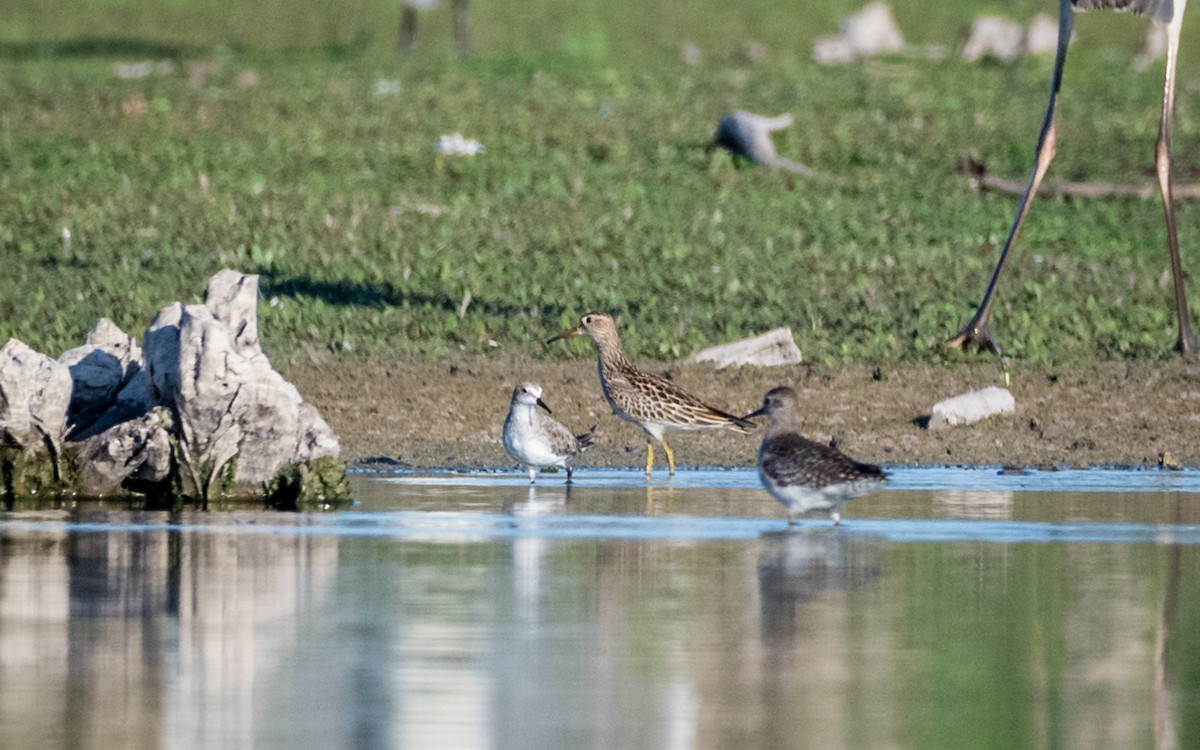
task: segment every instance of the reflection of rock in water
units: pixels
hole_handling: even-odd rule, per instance
[[[803,604],[817,602],[831,593],[845,591],[864,584],[878,576],[879,572],[862,543],[847,535],[828,528],[811,529],[795,528],[762,535],[763,546],[758,563],[758,575],[761,611],[761,634],[764,639],[786,645],[793,642],[802,618],[798,614]]]
[[[57,531],[35,532],[7,531],[0,535],[0,671],[21,690],[0,690],[0,725],[12,747],[79,745],[101,747],[155,747],[167,736],[189,746],[253,747],[252,721],[267,675],[279,665],[306,613],[319,604],[337,569],[337,544],[333,538],[296,535],[185,533],[147,526],[137,530],[100,533]]]
[[[1014,495],[1012,491],[947,490],[934,493],[934,503],[940,517],[975,519],[1011,520]]]

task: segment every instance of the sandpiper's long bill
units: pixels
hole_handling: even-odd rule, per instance
[[[883,487],[888,475],[881,467],[854,460],[832,447],[811,441],[799,434],[800,420],[797,408],[798,398],[794,389],[779,386],[765,394],[762,408],[748,415],[744,419],[767,415],[770,423],[759,450],[757,464],[760,478],[767,492],[787,509],[789,525],[794,524],[798,515],[808,511],[823,511],[829,514],[835,525],[840,524],[840,507],[848,500],[875,492]]]
[[[551,410],[541,398],[543,391],[542,386],[532,383],[522,383],[514,388],[509,411],[502,430],[502,442],[509,455],[528,470],[531,483],[535,482],[538,469],[553,466],[566,468],[568,484],[572,481],[573,459],[593,444],[595,425],[586,433],[576,435],[561,423],[549,416]],[[536,407],[542,408],[547,414],[540,413]]]
[[[727,428],[738,432],[746,432],[755,427],[754,423],[725,412],[688,393],[665,377],[641,370],[632,364],[622,349],[614,320],[608,313],[592,312],[581,317],[581,325],[561,331],[546,343],[585,334],[593,339],[597,350],[599,376],[603,392],[615,415],[642,428],[647,443],[646,476],[650,479],[654,453],[653,445],[656,440],[661,444],[667,457],[670,476],[675,474],[675,456],[664,436],[666,429],[694,430]]]

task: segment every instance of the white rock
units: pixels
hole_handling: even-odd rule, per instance
[[[1149,25],[1143,50],[1135,59],[1133,64],[1134,68],[1140,72],[1145,70],[1153,63],[1164,58],[1166,54],[1167,44],[1167,38],[1166,27],[1161,24],[1153,23]]]
[[[1039,13],[1034,17],[1026,31],[1024,52],[1028,55],[1037,55],[1052,54],[1057,50],[1058,30],[1058,21],[1047,13]]]
[[[457,157],[472,156],[482,153],[486,150],[483,145],[477,141],[465,138],[461,133],[456,132],[451,134],[441,136],[435,144],[435,150],[438,154]]]
[[[220,487],[242,497],[257,495],[286,468],[339,454],[338,440],[316,409],[303,401],[297,389],[272,368],[259,343],[257,319],[258,277],[226,270],[210,278],[204,305],[174,304],[162,309],[148,328],[142,348],[109,320],[102,320],[90,331],[86,345],[67,351],[57,362],[12,339],[0,351],[0,446],[34,452],[48,449],[60,477],[64,441],[70,446],[80,492],[91,496],[126,490],[154,492],[177,480],[184,496],[207,500],[217,493],[214,481],[232,478],[232,487]]]
[[[927,429],[940,429],[950,426],[970,424],[997,414],[1013,413],[1015,409],[1015,401],[1011,393],[1006,389],[992,386],[976,391],[970,391],[943,401],[934,405]]]
[[[976,61],[988,56],[996,58],[1004,62],[1012,62],[1020,55],[1023,48],[1024,31],[1020,24],[1010,19],[992,16],[982,16],[974,19],[970,36],[962,52],[963,59],[967,61]]]
[[[773,366],[797,364],[802,363],[802,354],[795,342],[790,328],[780,327],[767,332],[761,335],[705,349],[691,357],[689,361],[696,362],[713,362],[718,370],[734,365]]]
[[[843,18],[840,25],[842,36],[848,40],[858,56],[872,56],[882,54],[902,52],[904,48],[904,41],[893,16],[890,6],[883,2],[873,2],[847,17]]]
[[[881,2],[873,2],[840,20],[840,34],[832,36],[824,36],[815,40],[812,54],[814,61],[823,64],[846,64],[858,58],[905,51],[905,44],[888,4]]]
[[[112,68],[114,76],[121,79],[129,80],[145,78],[156,75],[163,76],[174,74],[175,66],[171,61],[143,61],[135,63],[115,63]]]
[[[853,62],[857,57],[855,49],[851,41],[842,35],[822,36],[815,40],[812,55],[814,62],[827,65],[836,64],[845,64]]]
[[[68,407],[71,399],[72,383],[68,368],[49,357],[34,350],[19,340],[11,339],[0,350],[0,445],[14,445],[26,450],[34,450],[49,443],[57,463],[66,429]]]
[[[373,94],[376,96],[390,96],[400,94],[402,90],[401,81],[392,79],[378,79],[373,88]]]
[[[172,449],[171,442],[172,420],[169,412],[163,407],[157,407],[139,417],[121,422],[100,433],[79,442],[75,459],[79,469],[78,478],[81,490],[87,495],[100,496],[138,487],[147,490],[155,490],[169,479],[172,467]]]
[[[107,429],[120,421],[144,414],[150,407],[148,384],[143,366],[141,349],[137,342],[107,318],[103,318],[90,330],[84,345],[67,351],[58,358],[58,362],[68,367],[73,383],[68,419],[70,430],[69,439],[77,440]]]
[[[155,399],[176,415],[185,493],[201,498],[210,495],[210,483],[236,455],[234,479],[238,489],[253,487],[274,478],[287,465],[338,454],[339,444],[331,429],[312,406],[304,403],[297,389],[272,368],[258,341],[257,317],[258,277],[224,270],[210,279],[205,305],[172,305],[163,309],[147,331],[144,345],[147,368]]]

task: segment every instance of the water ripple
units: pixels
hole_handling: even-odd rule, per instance
[[[1200,470],[1188,469],[1177,471],[1154,469],[1074,469],[1005,471],[998,467],[887,467],[891,474],[888,489],[926,491],[967,490],[1078,492],[1177,492],[1200,493]],[[509,487],[528,486],[527,475],[513,471],[426,471],[386,473],[359,472],[362,476],[386,483],[425,486],[484,487]],[[740,489],[761,487],[756,470],[752,468],[730,469],[697,468],[680,470],[673,479],[656,474],[649,486],[687,489]],[[594,469],[583,467],[574,471],[575,487],[646,487],[647,483],[640,469]],[[539,486],[555,486],[562,483],[561,475],[543,473],[539,478]]]
[[[748,517],[595,515],[575,514],[526,516],[503,513],[397,511],[393,512],[359,512],[279,518],[298,518],[299,522],[212,523],[103,521],[11,520],[0,521],[0,532],[35,534],[87,533],[154,533],[368,537],[439,541],[479,541],[520,538],[583,540],[651,540],[674,541],[742,540],[778,533],[786,527],[780,520]],[[802,519],[795,531],[905,542],[1067,543],[1200,545],[1200,524],[1074,523],[968,520],[854,519],[834,528],[826,519]]]

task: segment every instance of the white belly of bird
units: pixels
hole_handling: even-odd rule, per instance
[[[523,420],[514,420],[509,429],[505,430],[502,440],[507,451],[522,464],[535,467],[564,466],[569,456],[558,455],[553,452],[545,435]]]
[[[835,508],[848,498],[832,496],[821,491],[799,485],[782,486],[777,484],[761,472],[757,474],[762,476],[762,483],[772,497],[779,501],[787,510],[796,514],[812,510],[829,510]]]
[[[800,513],[817,510],[824,511],[835,510],[846,501],[871,491],[867,482],[850,482],[832,485],[817,489],[802,485],[781,485],[763,473],[760,468],[759,475],[769,494],[793,513]]]

